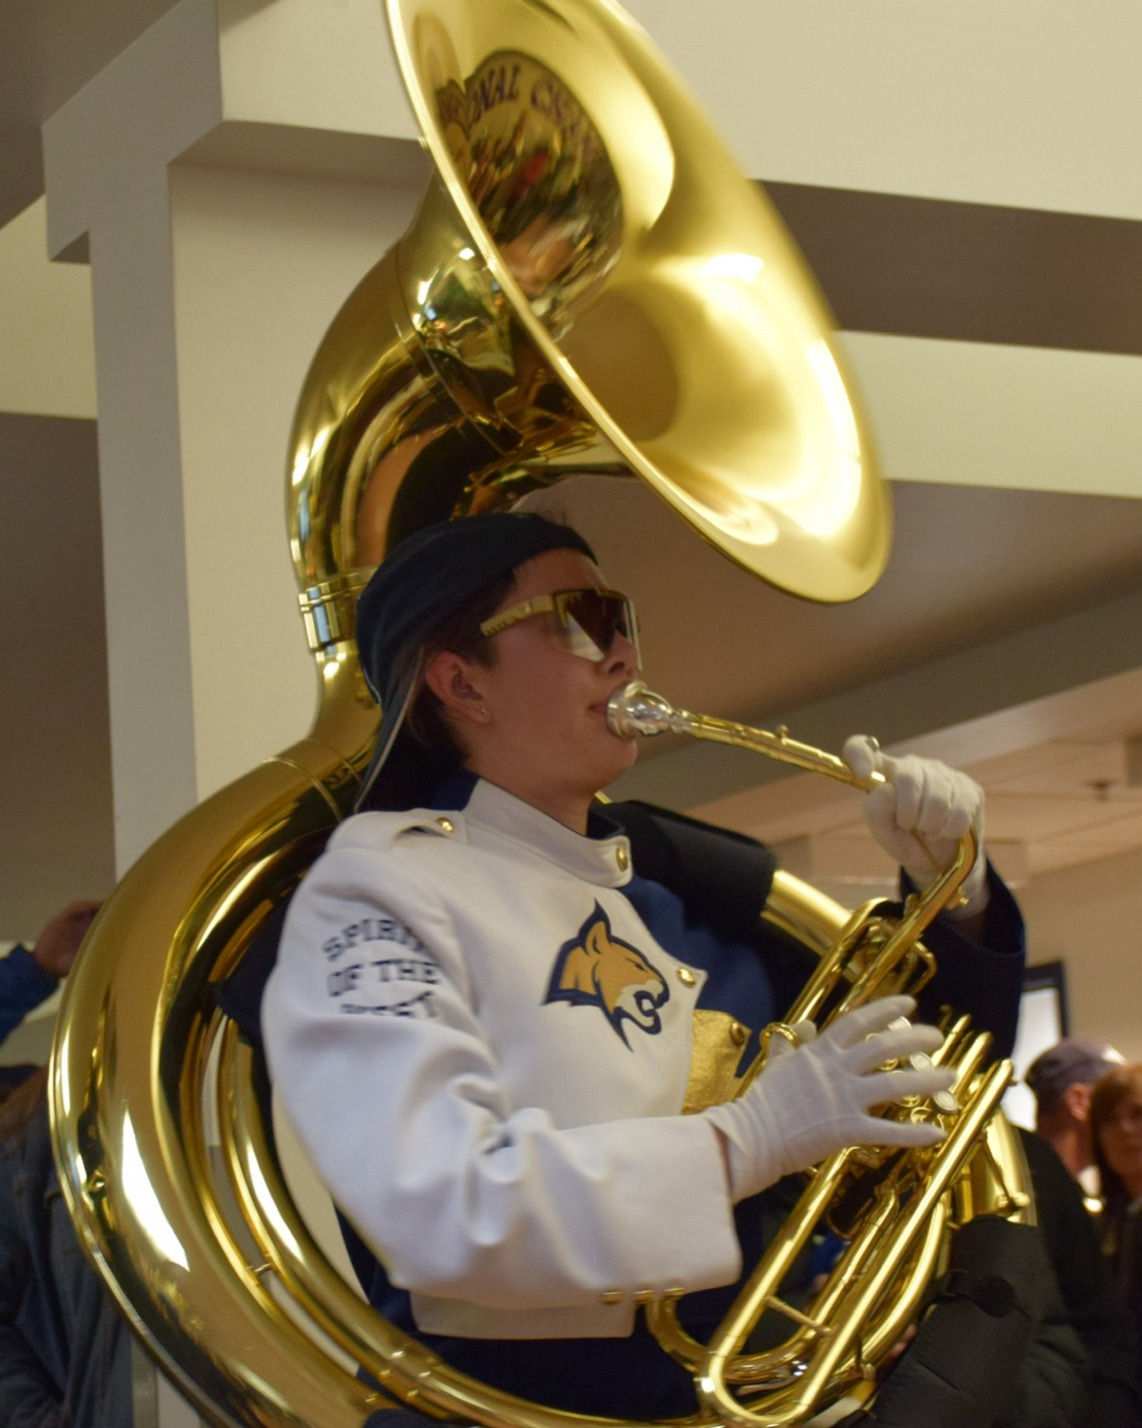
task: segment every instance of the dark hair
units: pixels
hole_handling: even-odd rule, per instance
[[[1089,1123],[1096,1163],[1098,1167],[1102,1194],[1108,1213],[1114,1215],[1124,1211],[1131,1197],[1120,1175],[1109,1164],[1102,1147],[1099,1131],[1114,1115],[1121,1102],[1132,1093],[1142,1098],[1142,1064],[1136,1063],[1116,1067],[1100,1078],[1092,1089],[1089,1113]]]
[[[516,582],[516,571],[512,570],[496,577],[474,595],[464,609],[454,614],[426,636],[418,648],[409,652],[408,659],[425,663],[440,651],[448,651],[489,668],[496,660],[496,644],[481,633],[480,625],[496,611]],[[407,732],[424,748],[454,763],[462,762],[467,753],[436,694],[423,682],[404,721]]]

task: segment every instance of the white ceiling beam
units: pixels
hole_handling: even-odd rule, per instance
[[[864,396],[885,471],[892,479],[987,487],[1127,497],[1142,497],[1142,357],[990,344],[846,333],[842,338]]]

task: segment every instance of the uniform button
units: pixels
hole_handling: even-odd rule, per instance
[[[451,819],[444,817],[439,817],[436,821],[437,826],[441,828],[446,833],[451,833],[455,831],[455,826]]]
[[[626,847],[619,847],[616,852],[616,859],[617,865],[620,871],[626,871],[629,865],[629,856]]]
[[[634,1293],[631,1297],[636,1304],[647,1304],[653,1302],[657,1297],[655,1293],[652,1289],[640,1289]]]
[[[625,1297],[623,1291],[619,1290],[605,1291],[600,1296],[601,1303],[608,1306],[616,1305],[622,1302]]]
[[[746,1029],[740,1022],[733,1021],[729,1029],[729,1035],[733,1045],[740,1046],[744,1045],[748,1037],[748,1033]]]
[[[691,987],[695,986],[697,980],[695,975],[688,967],[681,967],[677,969],[677,975],[678,979],[684,986]]]

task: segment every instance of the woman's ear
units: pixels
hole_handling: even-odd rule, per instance
[[[480,677],[481,667],[451,651],[441,650],[431,656],[424,670],[423,680],[447,712],[475,723],[486,723],[488,718]]]

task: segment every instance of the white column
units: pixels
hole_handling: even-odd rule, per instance
[[[45,129],[51,251],[90,254],[94,309],[117,863],[120,872],[189,806],[306,732],[314,703],[314,677],[298,616],[286,541],[283,501],[286,444],[293,404],[312,350],[343,297],[408,222],[421,169],[378,6],[358,0],[339,6],[333,31],[321,0],[288,0],[244,14],[250,7],[184,0],[51,119]]]

